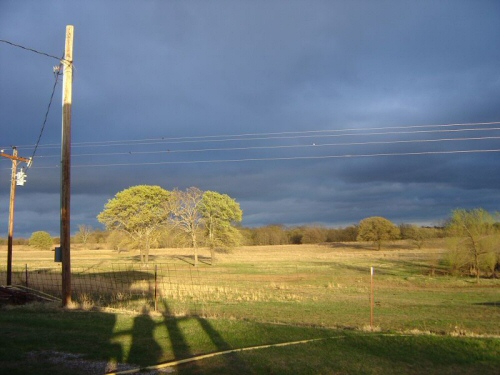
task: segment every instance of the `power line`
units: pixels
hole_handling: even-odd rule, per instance
[[[51,58],[58,60],[60,63],[58,67],[54,68],[55,79],[50,98],[45,114],[40,133],[36,142],[34,148],[31,159],[33,159],[35,155],[41,139],[43,132],[45,128],[48,117],[53,99],[58,80],[60,73],[62,62],[68,63],[68,61],[61,57],[57,57],[53,55],[31,48],[15,43],[2,39],[0,39],[0,42],[31,52]]]
[[[341,147],[354,146],[385,145],[427,143],[493,140],[500,138],[500,136],[483,136],[481,137],[443,138],[431,139],[413,139],[347,142],[339,143],[312,143],[305,145],[281,145],[213,148],[143,151],[111,152],[74,154],[74,156],[113,156],[133,155],[194,153],[222,151],[264,150],[321,147]],[[285,139],[314,138],[318,139],[318,135],[308,135],[312,132],[321,133],[320,138],[347,136],[353,136],[357,137],[379,135],[402,135],[428,133],[449,133],[500,130],[500,127],[486,128],[470,128],[470,126],[490,125],[500,123],[500,122],[484,123],[451,124],[439,125],[422,125],[376,128],[380,129],[410,129],[435,127],[439,129],[403,131],[369,132],[373,129],[361,129],[365,132],[341,134],[324,134],[326,133],[348,131],[353,129],[294,132],[270,133],[259,133],[263,135],[273,135],[272,139]],[[459,151],[440,151],[408,152],[404,154],[394,153],[315,156],[300,156],[261,158],[241,158],[222,160],[167,161],[132,163],[97,164],[96,167],[116,166],[127,165],[131,166],[136,165],[207,163],[237,162],[267,160],[288,160],[360,157],[415,155],[476,152],[495,152],[490,150],[461,150]],[[79,147],[90,147],[90,142],[82,142]],[[279,137],[278,134],[302,134],[291,136]],[[95,166],[91,164],[80,164],[73,167]],[[51,158],[57,155],[48,155],[46,156],[38,156],[38,158]],[[468,128],[451,129],[452,126],[459,127],[468,126]],[[250,141],[255,139],[241,139]],[[45,169],[54,167],[41,167]],[[187,140],[190,137],[182,137]],[[138,144],[131,143],[136,147]],[[198,139],[199,137],[191,137]],[[126,146],[131,144],[123,144]]]
[[[36,50],[32,48],[27,47],[11,42],[6,40],[0,39],[0,42],[25,50],[41,55],[55,59],[59,61],[67,61],[63,58],[57,57],[53,55],[43,52]]]
[[[339,143],[319,143],[303,145],[288,145],[266,146],[233,147],[223,148],[190,149],[184,150],[167,150],[145,151],[108,152],[96,153],[73,154],[72,157],[105,156],[139,155],[164,154],[187,153],[209,152],[228,151],[266,150],[304,148],[336,147],[351,146],[378,145],[406,144],[413,143],[426,143],[449,142],[457,141],[459,142],[468,141],[491,140],[500,139],[500,136],[487,136],[485,137],[449,138],[429,139],[425,139],[381,141],[355,142]],[[43,155],[39,158],[48,158],[59,157],[59,155]]]
[[[354,129],[330,130],[319,130],[295,132],[267,133],[242,134],[222,136],[204,136],[194,137],[160,138],[140,139],[119,141],[113,140],[107,141],[85,142],[73,142],[72,147],[95,147],[152,145],[165,143],[174,144],[212,142],[247,141],[264,140],[289,139],[317,138],[319,133],[335,133],[356,131],[355,133],[333,134],[323,134],[322,137],[338,137],[361,136],[412,134],[459,132],[487,131],[500,130],[500,127],[485,128],[447,129],[443,130],[438,128],[443,128],[469,126],[490,125],[500,124],[500,122],[489,122],[487,123],[474,123],[431,125],[424,125],[389,127]],[[428,130],[396,131],[373,132],[373,130],[396,129],[405,129],[424,128],[434,127],[439,129]],[[53,148],[60,147],[60,144],[46,144],[39,147],[48,148]],[[33,147],[30,145],[19,146],[20,147]],[[314,135],[309,135],[312,133],[318,133]],[[244,138],[249,136],[253,138]]]
[[[161,141],[137,143],[138,142],[121,144],[115,143],[114,144],[96,143],[91,145],[87,144],[74,144],[75,147],[98,147],[121,146],[149,145],[162,144],[162,143],[171,144],[205,143],[212,142],[216,143],[229,142],[244,142],[261,140],[294,139],[304,139],[317,138],[317,135],[291,135],[289,136],[281,135],[279,136],[270,136],[247,138],[239,138],[239,137],[220,139],[193,140],[171,141]],[[324,134],[320,137],[338,138],[342,137],[357,136],[391,135],[400,134],[413,134],[436,133],[459,132],[484,131],[500,130],[500,128],[467,128],[469,129],[423,130],[391,132],[377,132],[360,134],[356,133],[336,134]]]
[[[117,167],[124,166],[168,165],[183,164],[197,164],[220,163],[233,163],[242,162],[265,161],[278,161],[301,160],[335,159],[383,157],[400,156],[412,156],[433,155],[456,154],[487,153],[495,153],[500,152],[500,149],[474,149],[472,150],[459,150],[437,151],[407,152],[383,153],[361,154],[323,155],[325,156],[303,156],[281,157],[250,158],[236,159],[221,159],[203,160],[181,161],[146,162],[130,163],[89,164],[73,164],[73,168]],[[45,167],[37,167],[37,169],[50,169],[57,168],[60,166],[49,166]]]
[[[45,114],[43,123],[37,140],[33,151],[31,159],[33,160],[41,139],[43,132],[45,128],[48,117],[53,99],[55,91],[59,78],[60,74],[61,76],[60,69],[62,65],[61,63],[54,71],[55,78],[50,98]]]
[[[362,131],[406,129],[410,129],[436,127],[452,127],[467,126],[490,125],[496,125],[500,124],[500,121],[496,122],[457,123],[448,124],[426,125],[413,125],[407,126],[385,127],[363,128],[331,129],[321,130],[297,131],[276,132],[264,133],[247,133],[227,135],[212,135],[185,137],[173,137],[167,138],[163,137],[159,138],[151,138],[131,140],[115,140],[96,142],[85,142],[75,143],[75,145],[110,145],[115,143],[122,144],[126,144],[138,142],[149,142],[153,141],[160,142],[183,141],[188,141],[192,142],[199,141],[204,141],[212,139],[216,139],[216,141],[224,140],[236,140],[232,138],[242,138],[260,136],[268,136],[272,139],[280,139],[280,137],[271,137],[275,136],[291,135],[295,134],[298,138],[303,134],[335,133],[351,131]],[[249,138],[251,140],[262,138]],[[393,133],[379,133],[382,134],[391,134]],[[397,132],[393,134],[399,134],[401,132]],[[378,134],[376,133],[366,133],[369,134]],[[216,138],[222,138],[219,140]]]

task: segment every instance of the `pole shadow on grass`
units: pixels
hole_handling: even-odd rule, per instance
[[[197,319],[200,325],[205,332],[209,337],[214,345],[216,346],[218,351],[225,351],[233,349],[213,327],[208,320],[198,317]],[[234,373],[251,374],[252,372],[250,369],[237,353],[230,353],[223,356],[228,366]]]
[[[141,366],[155,364],[159,361],[162,355],[162,348],[156,341],[154,337],[154,332],[156,328],[156,324],[150,316],[149,311],[144,307],[141,315],[137,316],[134,320],[132,331],[132,343],[128,358],[128,363],[135,363],[141,365]]]
[[[215,352],[227,351],[233,349],[229,343],[225,341],[221,334],[213,327],[208,320],[198,316],[181,318],[172,317],[172,313],[168,305],[167,301],[163,300],[164,314],[164,323],[167,329],[174,356],[176,360],[189,358],[202,353],[193,353],[179,325],[183,320],[192,319],[196,319],[203,331],[208,337],[216,348]],[[236,353],[231,353],[224,356],[228,368],[240,373],[251,374],[251,371]],[[177,373],[182,374],[202,373],[197,362],[190,363],[177,367]]]
[[[192,357],[194,354],[191,352],[190,347],[179,325],[179,321],[180,319],[173,317],[167,302],[163,299],[163,306],[165,310],[164,315],[164,323],[166,327],[168,332],[168,336],[170,340],[173,353],[176,360]],[[185,367],[179,367],[177,370],[179,374],[186,374],[199,371],[198,365],[193,362],[187,370],[187,372]]]

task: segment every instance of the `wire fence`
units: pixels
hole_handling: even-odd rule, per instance
[[[225,314],[223,307],[246,302],[273,302],[298,300],[298,293],[303,294],[304,290],[299,286],[301,278],[297,267],[259,268],[250,272],[243,272],[215,266],[195,267],[188,265],[169,263],[144,265],[140,264],[114,264],[103,266],[94,266],[82,268],[72,268],[72,294],[77,302],[93,306],[138,309],[145,305],[160,311],[165,310],[172,315],[185,314]],[[62,287],[61,266],[33,268],[26,265],[21,268],[14,268],[12,274],[12,284],[32,289],[56,297],[60,296]],[[0,279],[6,279],[6,270],[0,270]]]
[[[452,330],[456,327],[472,331],[492,333],[490,318],[498,319],[496,280],[484,281],[479,285],[452,278],[441,279],[430,276],[428,268],[414,269],[414,273],[400,274],[395,264],[380,266],[375,271],[375,284],[370,268],[332,262],[318,262],[293,265],[199,265],[172,263],[143,264],[137,263],[103,263],[93,266],[72,268],[72,298],[81,308],[88,309],[106,307],[140,312],[145,309],[158,311],[166,316],[198,316],[310,325],[352,327],[378,326],[393,329]],[[62,289],[61,265],[45,267],[13,267],[12,284],[60,298]],[[6,280],[6,269],[0,269],[0,280]]]

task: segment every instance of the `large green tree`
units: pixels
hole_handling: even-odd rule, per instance
[[[454,238],[450,242],[450,252],[455,260],[455,267],[460,268],[469,268],[469,273],[475,275],[478,282],[480,277],[482,261],[484,260],[484,268],[489,268],[492,273],[495,267],[498,255],[497,250],[499,242],[498,235],[498,231],[495,225],[495,218],[485,210],[481,208],[471,209],[472,210],[458,209],[452,211],[451,217],[446,228],[450,237]]]
[[[29,240],[29,246],[44,250],[48,250],[52,248],[53,244],[53,240],[51,236],[48,232],[42,231],[33,232]]]
[[[218,247],[231,247],[239,245],[241,241],[241,235],[238,229],[234,227],[235,224],[241,222],[243,214],[239,204],[227,194],[222,194],[212,191],[205,191],[203,195],[201,203],[200,210],[204,223],[205,231],[207,239],[207,243],[211,252],[211,263],[215,264],[215,249]]]
[[[380,250],[382,243],[385,241],[398,239],[400,234],[399,228],[389,220],[385,218],[381,217],[371,217],[361,220],[358,227],[358,235],[357,237],[358,241],[369,241],[374,243],[377,245],[377,249]]]
[[[103,211],[97,216],[98,220],[105,225],[108,230],[120,231],[127,234],[138,243],[140,250],[140,255],[142,263],[148,263],[151,241],[156,231],[166,224],[169,214],[169,208],[168,203],[171,197],[171,193],[159,186],[145,185],[138,185],[124,190],[116,194],[114,198],[109,200],[105,206]]]

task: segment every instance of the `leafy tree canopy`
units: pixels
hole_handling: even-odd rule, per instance
[[[242,211],[239,204],[227,194],[223,194],[213,191],[204,191],[201,210],[203,216],[207,218],[211,217],[224,222],[232,223],[241,222],[242,218]]]
[[[148,261],[149,248],[153,233],[163,225],[164,225],[169,215],[168,202],[172,193],[158,186],[146,185],[138,185],[124,190],[116,194],[114,198],[109,200],[105,206],[103,211],[97,217],[99,221],[105,225],[108,230],[118,230],[127,233],[139,243],[141,248],[141,258],[144,262]]]
[[[370,217],[362,220],[359,224],[358,235],[357,239],[360,241],[369,241],[374,242],[377,246],[378,250],[380,250],[382,243],[385,241],[398,239],[400,234],[399,228],[389,220],[385,218],[381,217]]]
[[[449,236],[455,237],[455,241],[450,242],[451,250],[455,252],[455,256],[460,264],[456,264],[457,269],[469,265],[469,272],[476,275],[478,282],[480,275],[481,269],[489,268],[489,271],[493,273],[500,255],[496,253],[499,243],[498,235],[498,230],[495,225],[495,218],[488,212],[482,208],[470,209],[472,210],[458,209],[452,211],[451,217],[446,228]],[[486,262],[482,261],[485,257]]]
[[[212,191],[205,191],[203,195],[200,207],[200,212],[203,218],[207,239],[208,245],[211,250],[212,264],[215,259],[214,249],[217,247],[227,247],[236,246],[241,243],[241,233],[232,225],[241,222],[243,214],[239,204],[233,199],[226,194],[222,194]]]
[[[42,231],[33,232],[29,240],[29,246],[44,250],[48,250],[52,248],[53,244],[53,240],[51,236],[48,232]]]

